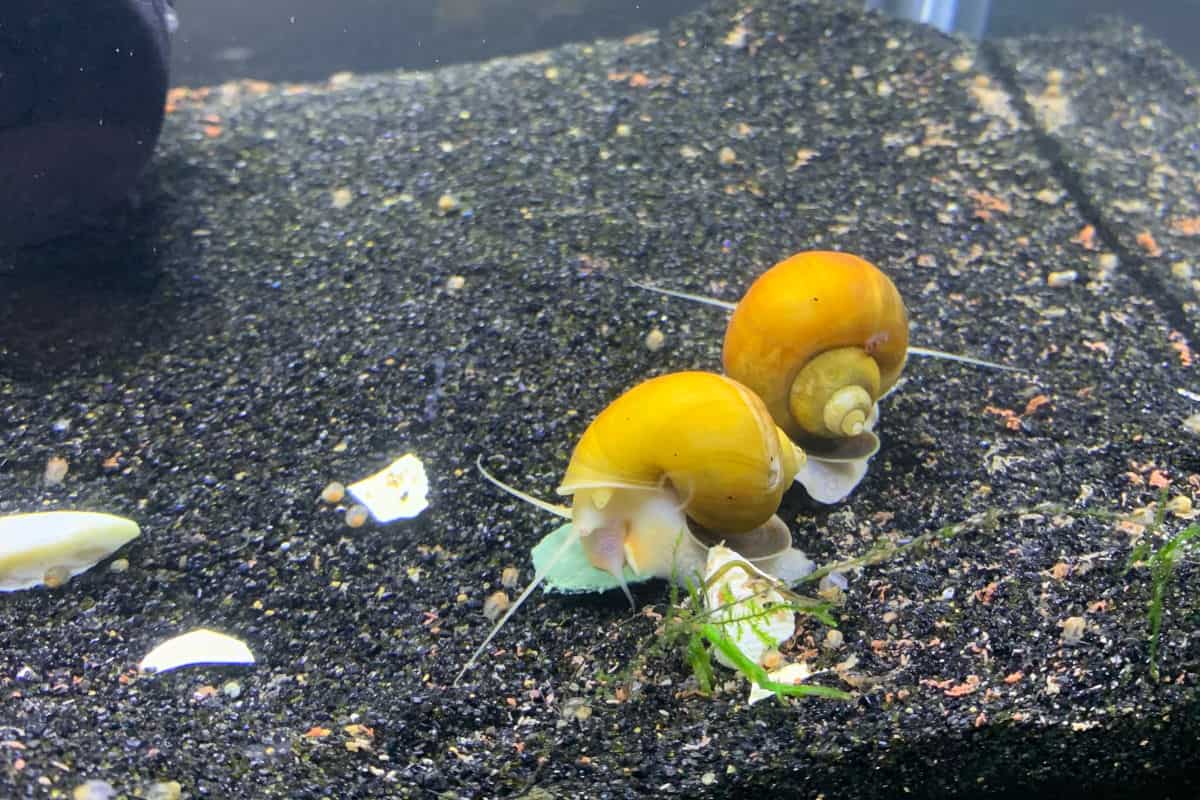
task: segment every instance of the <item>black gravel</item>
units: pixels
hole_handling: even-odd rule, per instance
[[[1057,95],[1063,99],[1042,143],[1062,180],[1082,198],[1106,245],[1121,255],[1128,271],[1153,293],[1170,296],[1163,309],[1182,308],[1188,318],[1177,323],[1196,342],[1200,304],[1200,192],[1200,134],[1196,131],[1200,92],[1195,71],[1162,44],[1145,36],[1142,30],[1111,21],[1083,32],[1002,41],[996,49],[997,62],[1030,102],[1033,115],[1046,108],[1051,74],[1057,70]]]
[[[154,781],[178,780],[187,797],[729,797],[1196,796],[1199,571],[1185,558],[1167,593],[1158,682],[1149,678],[1147,568],[1123,569],[1137,540],[1159,545],[1188,523],[1170,514],[1158,530],[1112,519],[1169,495],[1200,494],[1200,439],[1181,424],[1200,407],[1177,389],[1197,389],[1185,292],[1159,266],[1192,257],[1196,240],[1158,233],[1195,195],[1195,145],[1170,178],[1139,197],[1153,209],[1142,217],[1114,206],[1154,157],[1118,123],[1101,131],[1107,148],[1082,165],[1089,114],[1158,112],[1195,139],[1197,78],[1136,33],[1119,38],[1121,68],[1097,75],[1098,39],[1021,40],[987,50],[832,2],[717,2],[660,34],[430,73],[359,76],[307,87],[236,84],[175,96],[153,173],[119,231],[40,249],[0,266],[0,512],[83,507],[131,516],[143,526],[122,574],[101,567],[61,588],[4,595],[0,607],[0,797],[60,797],[92,778],[133,797]],[[885,267],[907,298],[917,343],[1020,365],[1024,373],[995,373],[916,358],[883,409],[884,448],[850,503],[822,509],[795,490],[782,507],[799,543],[822,563],[955,524],[957,536],[852,576],[840,616],[845,645],[833,655],[818,648],[825,630],[810,623],[795,643],[819,668],[856,658],[855,665],[817,680],[859,691],[854,702],[745,703],[744,684],[701,698],[678,655],[640,661],[658,625],[619,598],[539,596],[518,614],[462,688],[448,684],[488,629],[480,607],[510,563],[528,572],[528,550],[554,521],[497,493],[473,471],[481,454],[506,480],[549,497],[586,422],[624,387],[669,370],[718,367],[724,314],[628,288],[631,278],[734,299],[769,264],[808,247],[855,250]],[[352,529],[317,496],[329,480],[355,481],[408,450],[420,454],[431,474],[431,506],[416,520]],[[254,669],[190,669],[147,679],[133,667],[161,639],[203,625],[242,637],[259,657]],[[1004,91],[1041,83],[1052,66],[1081,107],[1072,127],[1052,132]],[[1139,258],[1135,230],[1147,224],[1168,254]],[[53,455],[71,463],[64,486],[45,487],[42,472]],[[632,686],[600,687],[597,677],[638,663]],[[1081,642],[1064,643],[1061,624],[1072,616],[1087,621]],[[664,611],[664,586],[639,587],[638,602]],[[652,353],[642,341],[657,326],[667,345]]]

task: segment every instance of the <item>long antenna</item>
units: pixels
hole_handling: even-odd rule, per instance
[[[910,345],[907,349],[908,354],[920,357],[927,357],[956,362],[980,367],[1006,371],[1023,371],[1018,368],[968,356],[961,355],[939,350]],[[736,308],[736,304],[692,293],[666,289],[636,281],[629,281],[630,285],[649,291],[727,310],[732,311]]]
[[[716,307],[731,311],[735,310],[736,304],[700,295],[657,287],[653,285],[630,280],[630,285],[649,291]]]
[[[923,357],[928,357],[951,361],[998,370],[1020,372],[1020,368],[1010,366],[962,355],[954,354],[943,351],[910,345],[907,349],[907,354]]]
[[[572,519],[571,509],[567,506],[550,503],[509,485],[500,480],[490,473],[482,464],[481,457],[477,457],[476,464],[477,468],[487,480],[505,492],[547,512],[566,519]]]
[[[532,580],[517,598],[509,609],[495,625],[485,639],[476,649],[452,682],[452,686],[457,686],[464,675],[474,666],[485,649],[508,621],[528,598],[568,549],[578,541],[579,535],[573,531],[571,536],[566,537],[542,571],[537,572]]]
[[[542,571],[536,572],[534,577],[503,616],[495,625],[485,639],[476,649],[454,679],[452,686],[457,686],[462,677],[476,664],[481,654],[512,616],[527,599],[564,554],[570,546],[578,541],[579,535],[572,530],[572,535],[568,536],[554,553]],[[571,510],[567,507],[550,503],[533,496],[505,483],[494,476],[483,466],[481,457],[477,457],[476,464],[477,468],[487,480],[502,490],[545,511],[560,517],[571,518]]]

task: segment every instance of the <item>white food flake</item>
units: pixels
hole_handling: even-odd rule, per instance
[[[385,523],[398,519],[415,517],[428,506],[428,479],[422,462],[414,453],[408,453],[382,470],[349,486],[348,492],[367,508],[371,514],[378,522]]]

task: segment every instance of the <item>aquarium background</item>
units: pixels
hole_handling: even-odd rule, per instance
[[[177,85],[203,85],[245,76],[271,80],[315,80],[343,70],[422,69],[553,47],[568,42],[627,35],[643,29],[663,26],[666,21],[704,5],[703,0],[412,0],[348,0],[334,4],[301,0],[265,0],[250,5],[237,0],[211,0],[201,5],[184,1],[176,4],[182,22],[175,40],[173,82]],[[1001,37],[1084,27],[1102,15],[1119,15],[1146,28],[1194,65],[1200,65],[1200,0],[997,0],[964,0],[952,6],[988,5],[987,37]]]

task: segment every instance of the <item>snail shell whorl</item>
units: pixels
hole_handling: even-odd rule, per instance
[[[908,346],[908,320],[903,301],[891,280],[872,264],[852,254],[814,250],[794,255],[759,276],[733,312],[725,338],[723,355],[725,372],[759,394],[779,426],[794,439],[852,436],[860,432],[872,405],[895,384],[903,369]]]
[[[680,372],[646,380],[617,398],[595,418],[578,442],[558,493],[583,495],[597,496],[596,489],[671,489],[675,493],[687,517],[711,530],[735,534],[753,529],[772,518],[804,457],[777,427],[760,399],[744,386],[724,376],[702,372]]]

